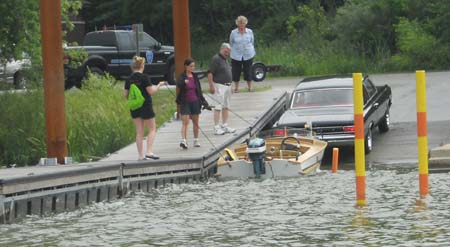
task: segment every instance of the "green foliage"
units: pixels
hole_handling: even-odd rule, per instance
[[[108,80],[89,74],[87,79],[84,83],[83,90],[69,91],[66,96],[67,135],[69,155],[80,161],[85,161],[93,157],[104,156],[106,152],[111,152],[125,146],[133,140],[133,126],[129,118],[125,100],[120,91],[110,86]]]
[[[84,161],[98,157],[103,157],[133,142],[135,137],[135,130],[123,93],[122,86],[111,86],[111,78],[107,76],[102,78],[90,75],[86,81],[82,90],[74,89],[65,92],[65,102],[67,133],[67,139],[69,154],[77,161]],[[7,164],[15,164],[22,166],[36,164],[41,157],[46,157],[46,143],[43,90],[34,90],[23,94],[15,93],[0,94],[0,102],[4,107],[0,107],[0,114],[4,117],[0,119],[0,167]],[[171,118],[176,109],[172,93],[167,90],[160,90],[152,96],[153,100],[157,126],[161,126],[166,121]]]
[[[76,16],[79,14],[79,10],[81,9],[82,5],[82,1],[80,0],[62,0],[61,3],[61,10],[62,20],[64,21],[66,30],[70,31],[74,29],[74,25],[71,20],[70,21],[69,15]]]
[[[69,56],[70,58],[68,66],[71,68],[75,69],[79,67],[84,64],[84,63],[88,57],[88,53],[83,49],[67,49],[65,52],[65,54]]]
[[[378,60],[374,61],[358,54],[340,50],[332,46],[324,46],[320,48],[311,50],[306,49],[302,49],[298,46],[289,42],[281,42],[270,46],[259,47],[258,51],[257,60],[269,65],[274,64],[281,65],[281,72],[273,73],[268,73],[268,76],[296,76],[313,75],[340,74],[351,73],[356,71],[373,72],[381,71],[385,68],[387,61],[386,59],[387,55],[381,56]]]
[[[30,55],[33,62],[39,62],[41,53],[40,48],[40,38],[39,15],[39,1],[18,0],[16,1],[0,1],[0,14],[2,17],[2,23],[0,26],[0,50],[0,65],[11,59],[19,59],[23,58],[23,54],[26,53]]]
[[[338,9],[335,19],[333,27],[340,48],[350,50],[365,56],[374,57],[381,51],[390,50],[395,50],[395,45],[394,43],[395,39],[393,25],[396,11],[397,13],[399,8],[392,5],[390,0],[373,1],[367,0],[362,0],[358,1],[350,1],[342,7]]]
[[[398,44],[400,52],[392,58],[393,62],[401,69],[434,69],[434,66],[440,63],[441,55],[443,50],[439,47],[438,40],[432,35],[426,32],[417,21],[410,21],[405,18],[400,18],[399,22],[396,26],[396,30],[398,38]]]
[[[450,64],[449,53],[449,39],[443,39],[443,35],[450,33],[447,28],[450,22],[447,18],[441,18],[450,8],[447,1],[397,0],[382,0],[378,1],[364,0],[349,0],[342,6],[338,7],[335,16],[326,13],[324,1],[312,0],[308,4],[300,5],[297,14],[290,17],[287,26],[291,36],[291,41],[299,44],[298,57],[308,57],[302,64],[302,71],[307,74],[320,72],[325,73],[340,73],[347,70],[362,69],[378,72],[417,68],[438,69],[448,68]],[[311,64],[313,69],[308,69],[307,64]]]
[[[236,27],[235,22],[236,17],[243,14],[249,18],[249,22],[248,26],[254,30],[257,42],[270,42],[287,38],[285,23],[289,15],[294,14],[296,6],[300,2],[305,2],[308,0],[279,0],[275,1],[269,0],[189,0],[191,35],[192,43],[200,43],[209,42],[213,39],[217,39],[221,42],[228,40],[230,31]],[[173,32],[172,1],[148,0],[113,0],[109,1],[101,0],[91,0],[89,5],[87,5],[84,11],[88,26],[89,31],[100,29],[104,26],[123,25],[127,25],[135,23],[143,23],[145,31],[153,36],[163,43],[168,44],[172,43],[173,37]]]
[[[2,117],[0,120],[0,165],[13,164],[21,165],[30,164],[36,164],[39,157],[45,157],[45,121],[42,108],[44,104],[43,99],[43,90],[35,90],[24,93],[5,93],[0,95],[0,113]]]
[[[323,8],[320,4],[319,0],[312,0],[310,4],[301,5],[296,9],[298,10],[297,15],[290,16],[287,22],[287,28],[288,32],[292,35],[297,34],[304,34],[310,36],[320,35],[319,37],[325,33],[329,26],[325,17],[325,12]]]
[[[23,58],[25,53],[30,59],[33,69],[26,71],[25,76],[28,81],[42,81],[42,75],[41,39],[39,11],[40,2],[36,0],[15,0],[13,1],[0,1],[0,13],[2,20],[0,27],[0,58],[0,66],[9,60],[14,59],[18,60]],[[69,19],[68,14],[77,15],[82,5],[82,0],[61,0],[61,10],[62,18],[65,22],[66,26],[69,30],[73,29],[73,24]]]

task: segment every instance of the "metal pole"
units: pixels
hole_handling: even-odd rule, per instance
[[[175,57],[175,64],[176,78],[184,71],[184,67],[183,63],[186,58],[191,57],[190,42],[190,34],[189,11],[189,0],[172,0],[173,31],[174,35]],[[177,96],[179,92],[178,85],[176,89]],[[176,110],[179,114],[179,105]]]
[[[365,142],[364,129],[363,102],[362,77],[362,73],[353,73],[354,93],[354,115],[355,137],[354,145],[355,147],[355,164],[356,186],[356,194],[357,206],[366,206],[366,193],[365,158],[365,147],[364,140]]]
[[[428,149],[427,126],[427,118],[426,95],[426,89],[425,70],[417,70],[416,73],[416,98],[417,120],[418,150],[418,156],[419,180],[420,198],[426,198],[429,194],[428,163]]]
[[[136,56],[140,56],[139,40],[139,29],[137,25],[135,23],[133,26],[133,30],[135,31],[136,47]]]
[[[336,173],[338,169],[339,157],[339,148],[333,148],[332,161],[332,173]]]
[[[62,45],[61,5],[60,0],[40,0],[40,19],[44,80],[44,99],[46,126],[46,134],[47,156],[50,158],[56,157],[59,164],[64,164],[64,159],[67,155],[66,126],[65,111],[64,88],[63,56]]]

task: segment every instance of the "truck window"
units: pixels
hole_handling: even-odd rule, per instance
[[[88,33],[85,37],[84,42],[84,46],[116,46],[117,42],[116,43],[115,33],[113,32],[101,31],[99,32],[94,32]]]
[[[135,49],[135,45],[131,39],[130,36],[133,36],[129,34],[131,33],[129,32],[117,32],[117,37],[120,45],[120,49],[123,50],[131,50]]]
[[[158,43],[155,39],[146,33],[143,33],[143,39],[141,43],[142,43],[142,47],[152,47]]]

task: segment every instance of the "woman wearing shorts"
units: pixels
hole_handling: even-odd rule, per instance
[[[184,149],[188,149],[187,136],[187,131],[189,123],[189,119],[192,119],[193,125],[194,142],[193,143],[194,147],[200,147],[200,144],[198,140],[199,128],[199,115],[201,112],[201,106],[209,106],[203,95],[199,79],[193,72],[195,68],[195,61],[191,58],[187,58],[184,62],[184,72],[181,73],[177,81],[177,85],[179,89],[179,93],[177,97],[176,101],[180,106],[180,112],[182,123],[181,135],[182,139],[180,143],[180,147]]]
[[[143,74],[145,63],[145,58],[137,56],[135,56],[131,64],[131,68],[133,72],[127,80],[126,80],[124,88],[124,95],[126,99],[128,99],[129,91],[131,84],[135,84],[141,92],[145,100],[142,106],[135,110],[130,110],[131,115],[136,129],[136,142],[138,153],[138,160],[149,159],[159,159],[159,157],[153,153],[153,142],[155,137],[156,131],[155,114],[153,110],[151,94],[155,93],[165,82],[161,80],[157,86],[153,86],[150,82],[147,76]],[[144,156],[143,147],[144,128],[148,127],[147,146],[146,154]]]

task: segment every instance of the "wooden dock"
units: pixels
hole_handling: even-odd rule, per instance
[[[231,102],[229,120],[229,126],[238,129],[234,134],[214,135],[213,130],[213,111],[203,111],[200,120],[200,133],[199,138],[201,147],[193,147],[192,124],[191,122],[188,135],[188,150],[183,150],[178,146],[181,139],[181,120],[172,120],[166,123],[158,129],[154,145],[154,152],[160,156],[160,160],[137,161],[137,154],[135,142],[100,161],[81,164],[0,169],[0,223],[13,222],[29,214],[43,215],[72,210],[96,202],[113,200],[131,191],[146,191],[163,186],[168,183],[186,183],[207,178],[211,175],[221,152],[224,148],[240,143],[273,122],[283,112],[289,94],[279,89],[260,92],[233,94]],[[210,104],[214,104],[214,100],[209,100]]]

